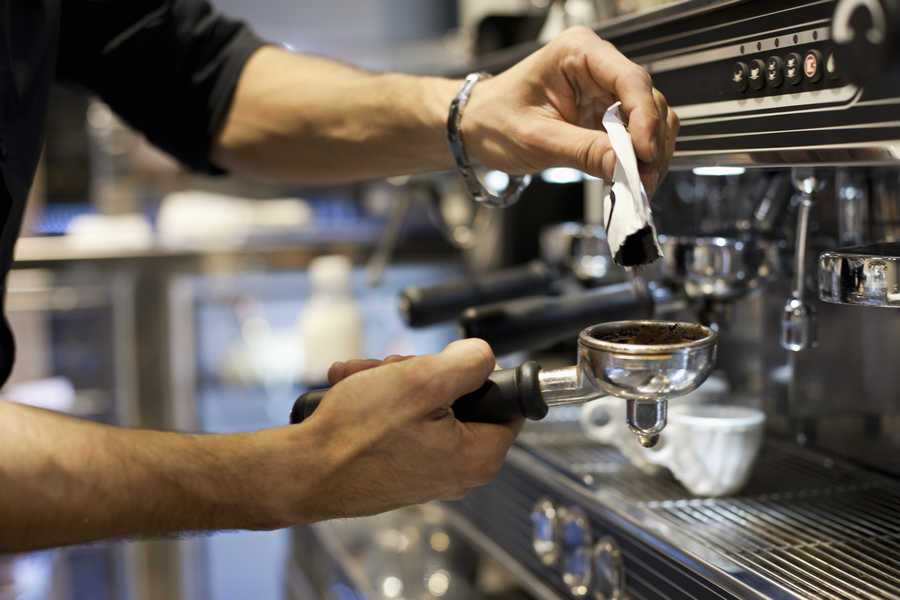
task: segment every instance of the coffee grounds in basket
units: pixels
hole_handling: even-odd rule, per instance
[[[706,336],[701,328],[690,328],[681,326],[677,324],[672,325],[655,325],[624,327],[617,330],[599,335],[598,339],[611,343],[639,345],[662,345],[686,343],[699,340]]]

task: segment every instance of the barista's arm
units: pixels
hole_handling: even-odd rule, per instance
[[[439,78],[371,73],[328,60],[292,53],[272,47],[258,49],[243,69],[225,125],[212,147],[213,162],[227,169],[268,178],[300,182],[333,182],[450,168],[453,164],[446,140],[446,121],[449,103],[460,87],[460,81]],[[598,176],[611,176],[615,159],[604,132],[598,130],[603,110],[616,99],[622,100],[646,182],[651,188],[665,171],[673,149],[678,122],[660,93],[653,89],[649,74],[587,28],[574,28],[500,75],[476,85],[462,121],[463,136],[471,158],[485,165],[518,174],[533,172],[552,166],[571,166]]]
[[[314,415],[301,425],[230,435],[200,435],[108,427],[0,400],[0,554],[107,538],[164,535],[178,532],[223,529],[266,529],[336,517],[364,515],[436,498],[454,498],[494,477],[519,426],[460,423],[447,412],[454,399],[481,386],[495,364],[485,342],[469,340],[453,343],[441,353],[383,364],[358,361],[336,366],[330,375],[334,386]]]

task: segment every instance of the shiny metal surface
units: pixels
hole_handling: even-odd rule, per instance
[[[668,597],[701,598],[778,598],[859,600],[896,598],[900,593],[900,483],[893,479],[783,443],[767,443],[748,484],[739,495],[717,499],[692,498],[680,484],[666,474],[647,475],[629,463],[617,450],[592,444],[577,433],[545,435],[538,424],[522,433],[521,444],[511,452],[509,465],[496,484],[475,492],[460,504],[465,515],[500,544],[514,549],[519,542],[518,528],[528,532],[527,511],[533,493],[553,498],[559,503],[578,502],[599,531],[614,531],[628,570],[626,596],[635,600]],[[601,589],[595,564],[592,590]],[[676,561],[677,580],[666,561]]]
[[[613,265],[605,230],[602,226],[573,222],[565,222],[542,229],[540,240],[542,258],[550,264],[574,273],[579,279],[590,281],[601,280],[609,276]]]
[[[820,255],[818,277],[820,299],[829,303],[882,307],[900,307],[900,243],[895,242],[845,248],[826,252]]]
[[[697,324],[662,321],[621,321],[596,325],[586,329],[579,335],[579,363],[583,374],[594,388],[628,401],[626,417],[629,426],[645,447],[654,446],[666,422],[666,404],[668,399],[691,392],[706,380],[715,363],[717,334],[710,328]],[[638,340],[642,335],[650,342],[656,337],[665,343],[628,343]]]
[[[602,391],[592,386],[589,379],[583,376],[580,366],[571,366],[558,369],[546,370],[541,370],[539,374],[540,389],[545,402],[549,407],[586,402],[605,395]]]
[[[646,447],[654,446],[666,423],[667,399],[691,392],[706,380],[715,363],[717,335],[712,329],[698,324],[663,321],[648,321],[634,320],[600,324],[585,329],[579,336],[577,366],[551,370],[542,370],[539,374],[541,392],[547,405],[551,407],[586,402],[604,395],[613,395],[628,402],[626,417],[628,425]],[[641,342],[647,341],[677,339],[670,343],[625,343],[616,340],[628,338]]]
[[[535,553],[544,565],[552,566],[558,563],[560,556],[560,530],[557,506],[550,499],[542,498],[535,505],[531,513],[532,529],[532,546]]]
[[[683,286],[685,294],[691,298],[722,300],[731,300],[739,298],[773,275],[777,268],[777,243],[752,236],[737,237],[708,236],[660,236],[660,242],[663,249],[663,266],[666,276]]]
[[[810,212],[815,202],[815,195],[820,185],[819,180],[812,169],[794,169],[792,174],[795,185],[800,193],[795,240],[794,283],[792,291],[784,306],[781,329],[781,344],[783,348],[792,352],[802,351],[815,344],[814,314],[813,309],[805,302],[806,274],[806,256],[809,227]]]
[[[638,320],[604,323],[587,328],[579,335],[579,364],[594,386],[620,398],[642,401],[654,401],[662,397],[676,397],[694,390],[706,379],[715,361],[717,334],[709,328],[699,324],[668,321],[651,321]],[[644,335],[646,340],[671,336],[679,341],[659,343],[632,343]]]
[[[592,599],[597,600],[623,600],[625,596],[625,567],[621,551],[618,545],[611,536],[605,536],[598,541],[593,550],[593,567],[594,579],[592,589]]]
[[[580,508],[572,506],[564,506],[559,509],[559,521],[561,545],[561,561],[560,568],[563,581],[573,596],[578,597],[585,597],[590,590],[592,578],[592,537],[591,528],[588,518]]]

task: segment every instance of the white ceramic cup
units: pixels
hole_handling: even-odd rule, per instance
[[[669,410],[667,428],[662,432],[660,441],[656,447],[642,450],[645,459],[654,464],[668,468],[677,479],[694,495],[711,497],[731,494],[739,490],[747,481],[762,443],[765,418],[764,412],[753,408],[715,404],[700,405],[678,405]]]
[[[606,396],[582,405],[580,421],[583,430],[590,439],[605,445],[616,447],[634,466],[651,475],[659,473],[663,468],[647,458],[635,434],[628,428],[625,417],[626,401],[612,396]],[[669,407],[676,406],[715,403],[721,403],[727,395],[729,387],[727,382],[723,377],[713,375],[696,390],[671,402]]]

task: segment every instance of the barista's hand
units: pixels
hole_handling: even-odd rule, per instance
[[[494,368],[494,357],[488,345],[480,340],[455,341],[439,354],[414,357],[391,357],[383,361],[353,361],[335,364],[329,372],[329,381],[335,384],[314,414],[302,424],[280,430],[283,435],[294,436],[298,448],[308,448],[310,439],[315,440],[312,456],[316,461],[303,468],[303,457],[285,469],[293,471],[293,477],[278,477],[281,484],[273,493],[282,500],[276,510],[278,525],[339,517],[365,515],[435,499],[459,498],[471,488],[490,482],[501,467],[507,451],[521,427],[521,421],[503,425],[460,422],[451,415],[450,406],[459,397],[480,387]]]
[[[617,100],[622,100],[645,186],[650,194],[665,174],[674,149],[679,122],[674,112],[669,110],[664,96],[654,88],[646,70],[628,60],[612,45],[587,28],[577,27],[568,30],[556,39],[497,77],[480,82],[475,88],[462,120],[462,133],[470,156],[484,165],[516,174],[533,173],[552,166],[569,166],[609,180],[614,170],[615,156],[604,132],[599,131],[604,110]]]

